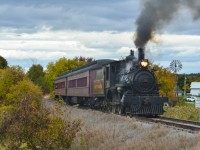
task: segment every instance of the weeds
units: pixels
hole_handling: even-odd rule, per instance
[[[137,122],[134,118],[125,117],[112,114],[106,114],[98,111],[78,109],[75,107],[69,107],[65,105],[58,104],[59,111],[63,119],[68,119],[68,118],[81,120],[82,124],[81,125],[81,129],[76,135],[71,148],[74,150],[108,150],[112,149],[117,150],[145,150],[143,149],[154,150],[162,149],[164,150],[179,149],[186,150],[190,149],[194,150],[198,150],[199,144],[200,135],[196,134],[196,135],[188,133],[167,128],[157,124],[149,124]],[[45,105],[50,105],[46,107],[48,107],[54,112],[56,107],[51,107],[52,102],[47,101]],[[69,115],[65,115],[66,112]]]

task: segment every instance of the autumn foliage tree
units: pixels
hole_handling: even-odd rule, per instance
[[[64,120],[59,117],[50,114],[50,113],[41,103],[42,93],[39,87],[35,85],[29,80],[24,80],[11,87],[9,94],[7,96],[7,100],[9,104],[13,106],[13,110],[8,117],[4,118],[0,126],[0,144],[6,149],[14,149],[12,150],[21,149],[33,149],[31,150],[40,149],[46,150],[53,149],[62,149],[60,150],[70,149],[74,138],[76,137],[76,133],[80,130],[80,120]]]
[[[163,96],[168,96],[169,100],[172,100],[174,96],[174,93],[176,85],[176,76],[167,69],[159,66],[158,65],[154,65],[154,69],[156,70],[155,73],[156,79],[157,77],[158,84],[162,85],[161,86],[159,90],[160,95]]]
[[[64,73],[76,68],[85,64],[92,61],[93,60],[92,58],[76,57],[73,59],[69,59],[62,57],[64,58],[61,58],[57,61],[54,63],[52,62],[48,63],[45,77],[49,86],[49,88],[52,93],[53,89],[53,82],[54,80],[59,74]]]
[[[0,102],[6,102],[5,99],[6,99],[6,95],[10,92],[10,88],[14,85],[23,80],[24,80],[25,76],[25,74],[23,70],[20,66],[13,66],[11,67],[10,67],[0,70]]]

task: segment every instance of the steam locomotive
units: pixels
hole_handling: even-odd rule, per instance
[[[84,105],[89,107],[120,114],[124,114],[151,115],[160,115],[164,113],[163,107],[164,103],[168,101],[168,97],[160,97],[158,89],[159,85],[157,84],[155,76],[153,71],[149,69],[149,64],[148,59],[145,59],[144,54],[144,49],[140,48],[138,50],[138,59],[134,55],[134,51],[131,50],[130,55],[123,60],[116,61],[107,59],[97,60],[83,66],[60,75],[54,80],[54,87],[55,97],[58,98],[60,97],[70,104],[77,104]]]

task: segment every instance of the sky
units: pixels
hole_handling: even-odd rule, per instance
[[[95,59],[113,59],[117,60],[126,57],[133,48],[137,57],[137,49],[134,44],[134,40],[136,28],[136,21],[144,5],[144,0],[69,0],[0,0],[0,55],[7,59],[9,65],[20,65],[26,70],[34,64],[41,64],[45,69],[49,62],[54,62],[63,57],[71,59],[77,56],[92,57]],[[154,41],[147,44],[145,48],[145,57],[156,64],[168,68],[173,60],[180,60],[182,64],[182,69],[179,73],[200,73],[200,20],[193,20],[191,13],[188,9],[184,7],[178,11],[173,19],[157,32]]]

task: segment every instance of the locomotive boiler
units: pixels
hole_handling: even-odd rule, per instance
[[[138,50],[138,55],[137,59],[134,55],[134,51],[131,50],[130,55],[124,59],[118,61],[105,59],[101,60],[97,60],[91,63],[78,68],[71,71],[58,76],[54,81],[55,97],[62,97],[67,103],[72,104],[78,104],[87,106],[92,108],[103,109],[101,110],[111,111],[114,113],[122,114],[153,115],[160,115],[164,113],[163,107],[164,103],[168,101],[167,97],[160,97],[159,92],[158,85],[154,73],[154,71],[149,69],[149,64],[148,59],[145,59],[144,53],[144,49],[140,48]]]

